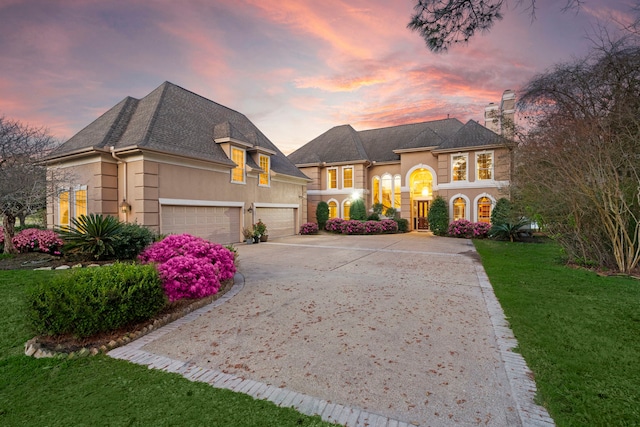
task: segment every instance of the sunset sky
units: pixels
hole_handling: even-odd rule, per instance
[[[631,7],[636,0],[586,0],[580,11],[560,12],[565,0],[537,0],[536,20],[513,0],[491,32],[475,38],[469,45],[453,47],[446,55],[429,52],[418,34],[406,29],[415,0],[183,0],[0,0],[0,116],[48,128],[51,134],[64,141],[128,95],[139,99],[167,80],[246,115],[286,154],[334,126],[348,123],[358,130],[443,118],[447,116],[481,121],[485,104],[498,101],[504,89],[519,89],[529,78],[557,63],[583,56],[594,43],[587,37],[595,32],[597,19],[625,24],[632,20]]]

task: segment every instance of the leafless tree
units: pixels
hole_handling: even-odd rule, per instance
[[[453,44],[466,43],[478,32],[488,31],[496,21],[503,18],[502,9],[509,2],[506,0],[418,0],[407,28],[419,32],[429,49],[434,52],[445,52]],[[516,6],[527,10],[533,20],[535,18],[537,5],[536,0],[513,0]],[[565,0],[562,10],[579,10],[583,0]]]
[[[637,267],[640,260],[640,46],[630,44],[627,38],[593,50],[591,56],[566,64],[557,65],[552,71],[535,77],[520,93],[519,111],[528,117],[530,127],[517,151],[517,166],[513,187],[520,200],[530,211],[539,215],[573,260],[617,269],[628,274]]]
[[[17,252],[11,240],[14,236],[16,218],[25,215],[35,212],[45,207],[47,192],[51,186],[47,184],[46,167],[39,162],[55,145],[56,141],[44,129],[34,127],[0,116],[0,214],[3,218],[4,240],[4,253],[13,253]]]

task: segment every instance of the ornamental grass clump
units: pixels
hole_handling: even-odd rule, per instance
[[[306,235],[317,234],[319,230],[318,224],[314,223],[304,223],[300,228],[300,234],[302,235]]]
[[[155,243],[148,248],[138,257],[142,263],[155,263],[161,278],[165,292],[171,302],[185,298],[202,298],[217,293],[223,281],[231,279],[236,271],[233,252],[221,245],[213,243],[204,239],[187,234],[168,236],[160,242]]]
[[[12,241],[17,250],[21,253],[30,252],[41,252],[56,255],[60,255],[61,254],[60,250],[63,244],[62,239],[53,230],[45,230],[34,228],[29,228],[23,230],[16,234]],[[4,238],[2,235],[2,241]]]

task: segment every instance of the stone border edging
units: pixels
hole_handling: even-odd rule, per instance
[[[516,403],[518,415],[524,427],[548,427],[555,426],[555,422],[544,407],[535,404],[534,401],[537,390],[532,371],[528,367],[522,355],[512,350],[517,347],[518,343],[507,321],[503,310],[497,298],[487,275],[481,263],[478,261],[473,263],[494,331],[499,352],[503,362],[512,394]]]
[[[62,349],[56,348],[52,349],[44,348],[39,341],[39,337],[34,337],[25,343],[25,355],[37,358],[51,358],[55,357],[71,359],[96,355],[100,353],[107,353],[114,349],[128,344],[168,324],[186,316],[193,312],[202,308],[222,298],[233,289],[235,280],[235,275],[234,279],[223,283],[218,293],[194,302],[186,306],[181,310],[164,316],[155,320],[150,324],[142,328],[131,333],[127,333],[118,339],[98,347],[84,347],[76,351],[70,352],[66,352]]]

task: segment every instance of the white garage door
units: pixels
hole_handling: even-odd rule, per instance
[[[188,206],[162,205],[161,219],[161,232],[164,234],[177,234],[188,233],[209,240],[213,242],[222,244],[238,242],[240,237],[240,208],[232,207]]]
[[[289,236],[298,233],[295,229],[295,218],[296,210],[291,208],[267,208],[261,207],[256,209],[256,218],[262,220],[267,227],[268,233],[270,238]]]

